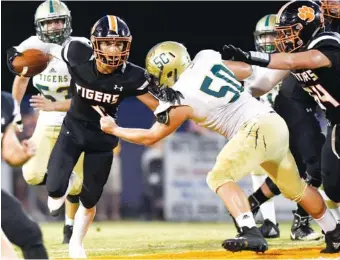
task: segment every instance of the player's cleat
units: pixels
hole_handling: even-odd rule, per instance
[[[63,234],[64,235],[63,242],[61,243],[65,244],[69,244],[69,242],[71,238],[73,231],[73,226],[68,225],[64,225]]]
[[[280,237],[279,223],[275,224],[268,219],[265,219],[263,225],[259,228],[264,238],[276,238]]]
[[[246,250],[248,251],[263,252],[267,250],[268,250],[268,245],[266,241],[257,227],[247,228],[249,227],[242,227],[242,233],[241,233],[235,238],[223,240],[222,247],[229,251],[235,252],[240,251]]]
[[[330,231],[325,234],[326,248],[322,250],[321,249],[321,253],[326,253],[330,254],[332,253],[336,253],[340,252],[340,224],[337,224],[336,229],[332,231]]]
[[[293,212],[294,216],[293,225],[292,224],[290,236],[291,240],[295,240],[312,241],[321,239],[323,236],[322,234],[314,231],[310,225],[309,221],[310,217],[309,216],[305,216],[303,217],[296,213],[295,209]]]

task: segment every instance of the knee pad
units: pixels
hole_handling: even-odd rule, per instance
[[[81,202],[84,207],[84,208],[89,209],[90,209],[96,206],[96,205],[99,200],[99,197],[98,199],[94,198],[88,199],[90,198],[84,198],[80,200],[82,201]]]
[[[25,180],[27,184],[32,185],[44,185],[46,184],[46,180],[47,176],[46,173],[40,173],[24,171],[23,169],[23,177]]]
[[[101,197],[103,191],[103,187],[100,188],[94,189],[93,188],[93,192],[91,194],[87,193],[82,193],[80,196],[80,200],[82,205],[87,209],[89,209],[95,207]]]
[[[265,182],[270,190],[274,195],[278,195],[282,193],[281,192],[275,183],[268,177],[265,180]]]
[[[49,196],[53,198],[60,198],[64,196],[67,190],[67,186],[65,187],[49,187],[47,184],[48,196]]]
[[[207,174],[206,181],[209,187],[212,191],[216,193],[218,188],[224,184],[228,182],[234,182],[233,178],[226,175],[219,174],[215,173],[217,172],[211,171]]]
[[[80,196],[78,195],[67,195],[67,200],[72,203],[79,203],[79,200]]]

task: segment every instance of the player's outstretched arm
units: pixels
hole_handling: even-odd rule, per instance
[[[14,126],[15,125],[11,125],[7,127],[2,139],[2,158],[11,165],[15,167],[20,166],[27,162],[35,153],[35,147],[31,141],[25,140],[24,140],[21,145],[15,133]]]
[[[179,106],[170,108],[168,124],[162,124],[157,122],[149,129],[125,128],[117,126],[113,118],[109,116],[105,116],[101,118],[100,122],[102,130],[107,133],[111,134],[123,139],[123,140],[141,145],[152,145],[169,135],[177,129],[185,120],[189,119],[192,112],[191,108],[187,106]]]
[[[322,67],[330,67],[332,64],[329,58],[320,51],[315,49],[302,52],[294,53],[277,53],[271,54],[259,52],[252,51],[246,52],[232,45],[225,45],[223,48],[223,52],[225,56],[232,60],[245,62],[249,64],[263,67],[267,67],[273,69],[289,70],[300,69],[314,69]]]
[[[150,110],[155,111],[159,104],[159,102],[154,96],[149,93],[145,93],[145,94],[137,96],[136,95],[137,99],[138,99],[147,106]]]
[[[229,69],[233,72],[237,80],[242,81],[247,78],[252,74],[252,68],[249,64],[242,62],[226,60],[223,60],[223,62],[227,67]]]
[[[324,67],[329,67],[332,65],[330,60],[321,52],[318,50],[309,50],[309,51],[294,53],[275,53],[270,55],[270,62],[267,68],[278,69],[288,70],[303,69],[314,69]]]

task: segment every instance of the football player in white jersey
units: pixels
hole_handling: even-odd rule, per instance
[[[52,149],[54,146],[60,131],[64,116],[69,108],[71,95],[70,91],[71,79],[65,62],[54,57],[43,72],[33,77],[33,85],[40,91],[40,95],[32,96],[31,101],[31,106],[40,111],[39,116],[35,130],[31,139],[37,146],[37,154],[27,163],[23,167],[23,175],[26,182],[31,185],[44,185],[46,180],[47,165]],[[86,38],[78,37],[71,37],[72,30],[71,25],[71,15],[67,6],[58,0],[48,0],[39,5],[36,11],[34,20],[37,34],[28,38],[12,51],[22,52],[28,49],[38,49],[45,52],[49,52],[49,49],[56,45],[63,45],[72,39],[78,39],[89,42]],[[72,234],[73,222],[75,214],[79,205],[79,199],[77,195],[80,193],[82,185],[83,165],[83,156],[81,156],[74,170],[78,178],[73,178],[76,180],[70,191],[65,204],[65,213],[64,238],[63,243],[68,243]],[[14,80],[12,93],[15,100],[20,104],[27,88],[30,78],[24,77],[16,76]]]
[[[158,121],[149,129],[135,129],[118,127],[112,117],[103,115],[100,121],[102,130],[130,142],[145,145],[151,145],[166,137],[173,132],[187,119],[192,119],[198,124],[215,131],[228,138],[228,142],[218,155],[214,166],[207,176],[207,183],[211,190],[217,193],[242,230],[241,234],[235,238],[225,240],[222,245],[226,250],[235,251],[248,250],[258,252],[268,250],[268,244],[257,227],[246,196],[236,182],[256,168],[260,166],[264,168],[286,197],[300,203],[313,217],[326,233],[336,228],[336,222],[332,215],[327,209],[321,196],[317,191],[307,185],[300,177],[294,160],[289,150],[288,140],[289,136],[288,129],[283,119],[271,109],[252,97],[248,92],[244,91],[240,81],[245,79],[252,73],[251,66],[241,63],[229,61],[223,61],[220,53],[212,50],[204,50],[198,53],[192,63],[186,48],[181,44],[174,42],[163,42],[152,48],[147,55],[146,62],[147,71],[159,80],[161,86],[169,86],[183,96],[179,103],[174,104],[161,102],[155,112]]]
[[[270,53],[274,53],[276,50],[276,48],[274,40],[276,36],[275,25],[276,15],[272,14],[268,14],[263,17],[258,21],[256,25],[254,34],[255,46],[256,50],[260,52]],[[264,221],[263,225],[259,228],[261,232],[265,238],[276,238],[280,236],[280,232],[276,219],[274,201],[273,199],[262,204],[260,208]],[[260,166],[252,171],[251,175],[253,183],[253,188],[255,192],[261,185],[262,185],[268,175],[266,173]],[[279,84],[269,92],[264,95],[260,97],[260,101],[269,107],[273,107],[275,99],[278,93]],[[270,73],[269,69],[253,66],[252,68],[253,72],[249,78],[245,79],[244,84],[245,88],[247,88],[258,74],[263,73]]]

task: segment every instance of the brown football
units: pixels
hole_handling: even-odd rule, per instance
[[[39,50],[35,49],[30,49],[26,50],[22,53],[23,55],[15,57],[12,63],[13,68],[15,72],[23,76],[28,77],[32,77],[40,73],[45,70],[48,64],[50,59],[48,54]]]

